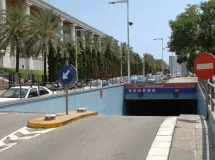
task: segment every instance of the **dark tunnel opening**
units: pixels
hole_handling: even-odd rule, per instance
[[[125,103],[126,115],[133,116],[178,116],[181,114],[197,114],[197,100],[193,99],[182,99],[174,100],[176,99],[172,100],[126,100]]]

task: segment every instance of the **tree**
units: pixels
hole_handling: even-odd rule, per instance
[[[201,14],[199,14],[199,19],[200,19],[198,24],[199,26],[199,41],[201,49],[201,51],[205,51],[210,52],[214,54],[215,54],[215,19],[214,20],[215,14],[215,9],[214,11],[215,5],[215,0],[209,0],[211,1],[207,1],[203,2],[200,4]]]
[[[200,16],[199,6],[197,5],[187,5],[187,9],[186,7],[184,12],[180,14],[176,17],[176,20],[171,20],[169,21],[169,25],[172,31],[169,43],[168,42],[168,47],[171,52],[175,52],[178,58],[178,62],[180,63],[188,61],[188,58],[191,53],[196,52],[196,50],[200,50],[199,39],[199,23],[200,19],[199,14]]]
[[[64,29],[58,24],[61,22],[61,19],[54,15],[52,11],[50,10],[42,10],[38,11],[34,11],[31,17],[30,24],[30,29],[31,34],[29,34],[29,35],[26,42],[27,53],[28,53],[33,56],[43,55],[44,61],[44,82],[47,82],[47,71],[46,73],[47,55],[50,53],[56,55],[63,47],[64,51],[64,52],[61,53],[67,52],[63,46],[64,46],[62,42],[60,40],[63,35],[62,36],[60,31]],[[52,50],[52,52],[49,51]]]
[[[19,60],[20,54],[24,54],[24,43],[29,32],[30,27],[29,26],[29,16],[26,15],[24,9],[12,8],[14,9],[7,9],[7,11],[5,11],[1,12],[1,17],[0,22],[1,20],[0,27],[0,43],[1,49],[7,50],[7,47],[10,47],[11,55],[15,55],[16,57],[16,73],[20,72],[19,71]]]
[[[214,9],[215,7],[215,0],[211,0],[202,2],[198,5],[188,5],[184,12],[178,15],[174,21],[172,19],[169,23],[170,27],[172,31],[170,39],[168,46],[171,52],[175,52],[178,58],[178,63],[187,62],[188,70],[193,71],[193,65],[194,61],[199,54],[199,53],[204,52],[210,52],[215,55],[215,19],[214,21],[215,13]]]

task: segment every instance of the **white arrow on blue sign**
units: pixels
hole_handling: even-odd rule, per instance
[[[59,81],[63,86],[67,86],[71,85],[71,84],[73,81],[73,69],[69,66],[65,66],[61,68],[59,72]]]

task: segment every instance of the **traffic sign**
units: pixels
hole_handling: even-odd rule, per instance
[[[62,67],[59,72],[59,82],[64,86],[68,86],[73,85],[77,80],[77,75],[76,77],[77,73],[76,69],[72,66],[73,67],[71,67],[67,65],[63,67]]]
[[[59,74],[59,82],[65,87],[66,93],[66,115],[68,115],[68,88],[70,85],[74,85],[77,80],[77,71],[72,65],[71,67],[67,65],[66,65],[60,69]]]
[[[197,76],[202,80],[207,80],[213,77],[213,76],[215,72],[215,58],[213,54],[205,52],[207,53],[203,53],[198,56],[194,63],[194,71]]]

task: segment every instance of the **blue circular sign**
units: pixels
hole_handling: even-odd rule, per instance
[[[63,86],[67,86],[71,84],[73,79],[73,71],[71,67],[69,66],[65,66],[61,68],[59,72],[59,81]]]

